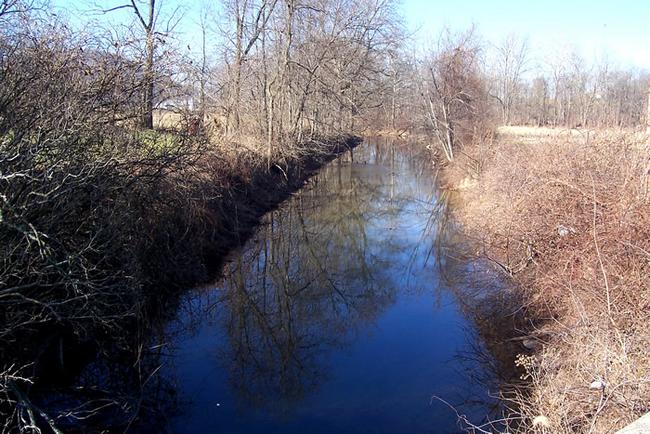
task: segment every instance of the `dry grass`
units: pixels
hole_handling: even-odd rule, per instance
[[[154,128],[158,129],[171,130],[181,130],[183,126],[184,122],[184,118],[182,114],[170,110],[160,109],[156,109],[153,113],[153,120]]]
[[[529,329],[521,332],[533,335],[543,343],[539,350],[524,359],[531,387],[514,399],[525,423],[517,429],[521,432],[560,433],[590,432],[599,433],[615,432],[650,409],[650,216],[647,180],[650,152],[643,134],[635,132],[591,131],[587,134],[551,134],[547,131],[501,129],[495,140],[467,150],[464,159],[450,169],[450,183],[466,182],[462,191],[463,205],[457,212],[468,231],[484,246],[484,254],[510,274],[525,301],[520,311],[529,324]]]

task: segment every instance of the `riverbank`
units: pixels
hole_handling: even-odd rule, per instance
[[[650,407],[650,361],[647,350],[650,344],[648,311],[650,296],[650,212],[648,208],[648,147],[645,135],[635,132],[613,131],[573,131],[569,134],[510,129],[500,129],[493,139],[467,149],[446,172],[446,183],[458,191],[461,205],[453,212],[479,248],[477,254],[487,259],[508,276],[522,302],[516,313],[527,323],[521,333],[521,354],[511,364],[523,370],[527,384],[517,395],[504,397],[518,410],[512,418],[511,432],[567,433],[584,432],[613,433],[647,412]]]
[[[258,150],[241,146],[233,147],[189,143],[187,137],[152,133],[138,139],[156,153],[155,158],[145,155],[140,144],[133,162],[112,165],[87,159],[83,164],[105,168],[93,185],[81,183],[66,188],[73,200],[60,200],[65,211],[50,208],[46,218],[58,224],[46,235],[40,251],[47,253],[42,267],[32,258],[31,268],[23,270],[22,285],[3,289],[4,310],[0,412],[9,426],[24,427],[25,422],[44,427],[80,417],[101,417],[101,412],[88,409],[94,406],[127,409],[134,396],[121,396],[106,382],[112,375],[90,372],[92,383],[83,386],[75,380],[93,358],[119,360],[118,366],[131,367],[122,374],[121,387],[128,383],[143,386],[144,378],[155,374],[155,366],[143,366],[143,338],[172,312],[180,292],[214,279],[227,252],[245,241],[265,213],[275,207],[297,189],[322,165],[358,144],[360,139],[353,136],[340,136],[317,139],[287,147],[291,152],[275,153],[270,163]],[[68,261],[83,260],[79,273],[84,279],[70,272],[58,287],[39,278],[51,268],[50,258],[72,255]],[[182,146],[182,152],[168,153],[161,148]],[[2,234],[8,239],[13,234],[8,230]],[[62,224],[63,217],[76,224]],[[60,422],[56,417],[70,411]],[[21,258],[29,258],[29,249]]]
[[[181,229],[173,216],[159,220],[151,237],[157,241],[147,245],[141,255],[144,261],[146,288],[158,288],[163,281],[167,287],[178,287],[183,289],[214,280],[214,273],[230,250],[244,243],[263,215],[276,207],[292,193],[298,189],[322,166],[340,154],[356,147],[362,141],[360,137],[343,135],[309,141],[293,147],[291,154],[278,156],[271,164],[255,150],[247,149],[223,153],[221,149],[217,152],[208,153],[192,170],[200,174],[191,185],[181,191],[182,197],[191,201],[187,206],[193,209],[182,208],[173,211],[183,213]],[[161,250],[159,246],[172,246],[167,250]],[[182,260],[183,266],[178,266]]]

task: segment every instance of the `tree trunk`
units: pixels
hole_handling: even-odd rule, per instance
[[[147,32],[146,55],[144,73],[143,108],[141,123],[142,128],[151,129],[153,128],[154,77],[154,37],[153,30],[150,28]]]

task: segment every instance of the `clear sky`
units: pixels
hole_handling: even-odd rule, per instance
[[[474,24],[486,42],[496,43],[512,32],[528,39],[532,56],[540,61],[558,51],[574,49],[589,61],[605,56],[620,67],[634,66],[650,70],[650,0],[448,0],[444,1],[426,0],[402,0],[400,8],[409,29],[417,32],[415,36],[418,46],[434,39],[445,26],[455,30],[463,30]],[[184,38],[188,41],[196,40],[195,29],[202,0],[158,0],[169,10],[180,4],[186,11],[180,29],[185,33]],[[126,3],[122,0],[53,0],[54,5],[81,11],[94,4],[101,4],[104,8]],[[82,19],[83,14],[76,12],[76,17]]]
[[[650,69],[650,0],[454,0],[446,1],[404,0],[402,4],[405,17],[411,28],[420,28],[419,40],[424,41],[435,35],[445,26],[455,29],[464,29],[475,23],[485,39],[496,43],[511,32],[528,38],[531,49],[538,58],[551,55],[555,50],[565,48],[575,49],[589,61],[605,55],[622,66],[634,66]]]

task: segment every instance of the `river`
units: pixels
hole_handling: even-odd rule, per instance
[[[494,411],[494,379],[477,352],[481,342],[474,324],[448,277],[458,271],[442,253],[454,244],[453,225],[447,224],[445,204],[427,154],[407,145],[374,138],[327,165],[296,194],[267,216],[245,246],[230,255],[218,283],[188,292],[181,300],[180,309],[159,339],[166,351],[159,374],[172,381],[178,405],[165,424],[172,433],[459,433],[458,412],[479,423]]]

